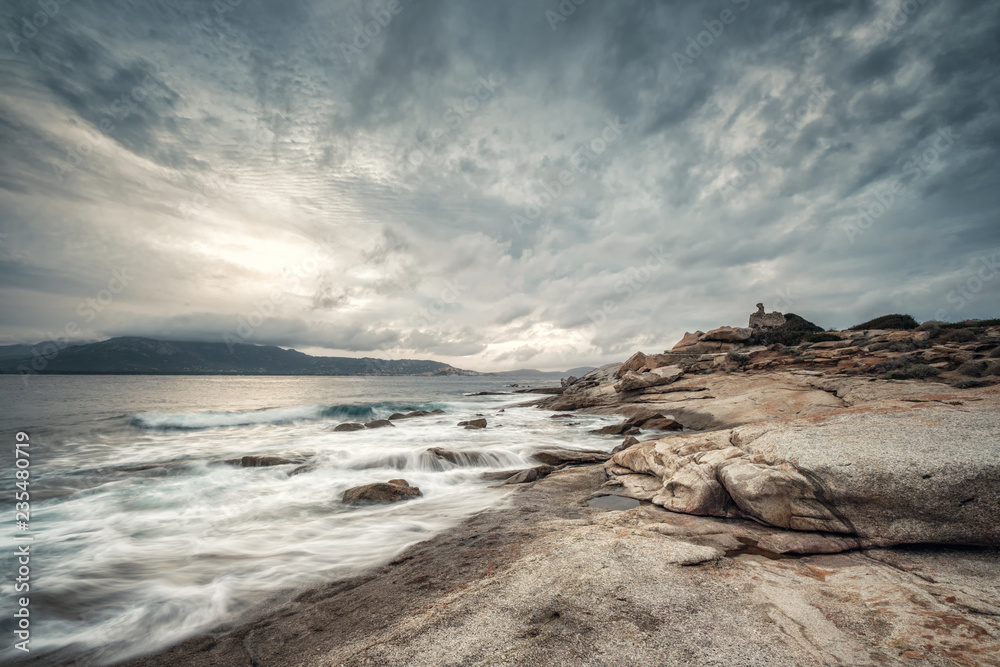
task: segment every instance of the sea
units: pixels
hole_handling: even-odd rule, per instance
[[[554,413],[533,407],[512,407],[540,396],[512,393],[518,388],[542,386],[537,379],[508,376],[459,377],[92,376],[0,376],[2,414],[0,547],[0,663],[43,657],[42,663],[68,661],[99,666],[160,649],[318,584],[344,578],[385,563],[410,546],[430,538],[477,512],[501,506],[508,491],[481,473],[535,466],[531,453],[549,447],[611,450],[619,441],[587,432],[617,420],[610,417],[551,418]],[[347,506],[340,499],[348,487],[399,478],[421,489],[422,497],[389,505]],[[334,433],[336,424],[384,418],[407,409],[444,410],[443,414],[394,421],[395,427]],[[223,463],[249,454],[307,460],[305,468],[297,464],[250,468]],[[15,648],[20,597],[28,597],[30,654]],[[24,548],[28,548],[28,592],[14,592]],[[477,454],[450,462],[427,452],[432,447]],[[456,423],[481,416],[489,421],[486,430],[467,430]],[[20,527],[15,520],[15,502],[26,500],[30,514]],[[17,447],[17,433],[26,433],[28,446]]]

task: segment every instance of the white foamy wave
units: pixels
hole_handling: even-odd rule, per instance
[[[267,424],[281,424],[326,418],[372,419],[376,412],[374,406],[334,406],[312,405],[238,412],[226,412],[216,411],[169,413],[147,412],[131,415],[130,420],[133,425],[149,429],[199,429]]]
[[[618,440],[586,433],[618,418],[580,415],[570,423],[539,410],[502,408],[512,397],[500,395],[463,396],[457,391],[471,386],[492,389],[501,381],[421,379],[422,395],[387,395],[401,379],[332,379],[316,380],[233,380],[257,403],[213,400],[214,380],[197,381],[195,394],[190,381],[148,380],[151,390],[138,405],[112,393],[103,400],[115,410],[99,430],[75,430],[32,467],[33,524],[44,537],[32,602],[38,612],[37,638],[32,632],[32,653],[48,663],[111,664],[207,631],[273,599],[284,599],[290,592],[359,573],[458,523],[469,514],[496,506],[508,489],[496,474],[538,465],[534,455],[543,448],[613,448]],[[400,478],[421,489],[421,497],[390,505],[352,506],[342,503],[342,494],[351,487]],[[333,423],[381,418],[410,409],[445,411],[394,421],[391,427],[333,432]],[[225,463],[248,455],[277,456],[304,463],[248,468]],[[457,425],[476,416],[489,420],[486,429],[466,430]],[[9,645],[0,647],[0,665],[19,657]],[[176,412],[150,411],[158,405],[174,405]],[[266,402],[256,393],[270,390],[274,399]],[[180,401],[162,390],[184,391]]]

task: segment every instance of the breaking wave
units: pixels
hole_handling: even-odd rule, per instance
[[[300,421],[327,419],[339,419],[370,420],[383,413],[388,414],[391,410],[390,406],[379,405],[341,405],[327,406],[317,405],[230,412],[226,411],[188,412],[174,413],[146,412],[130,415],[130,422],[139,428],[164,430],[171,429],[185,430],[270,424],[285,424]]]

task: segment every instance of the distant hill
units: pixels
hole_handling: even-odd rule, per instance
[[[265,345],[189,342],[162,341],[138,337],[119,337],[99,342],[70,346],[52,355],[54,346],[3,346],[0,350],[0,373],[34,372],[60,374],[135,374],[172,375],[176,374],[303,375],[358,376],[367,375],[481,375],[473,371],[462,370],[441,362],[426,360],[384,360],[372,358],[316,357],[296,351]]]
[[[555,371],[551,372],[542,371],[534,369],[521,369],[509,371],[492,373],[492,375],[528,377],[542,379],[559,379],[571,376],[580,377],[595,368],[587,366],[570,369],[564,372]]]

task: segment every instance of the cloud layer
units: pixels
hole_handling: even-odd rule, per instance
[[[952,321],[1000,314],[1000,190],[1000,78],[1000,5],[969,0],[623,2],[354,2],[255,0],[116,2],[15,0],[0,9],[7,35],[0,58],[0,305],[5,313],[0,342],[31,342],[73,329],[77,339],[129,334],[178,339],[221,340],[225,334],[325,354],[434,358],[482,371],[523,366],[560,369],[668,348],[687,330],[743,323],[757,301],[830,327],[844,327],[890,311]]]

